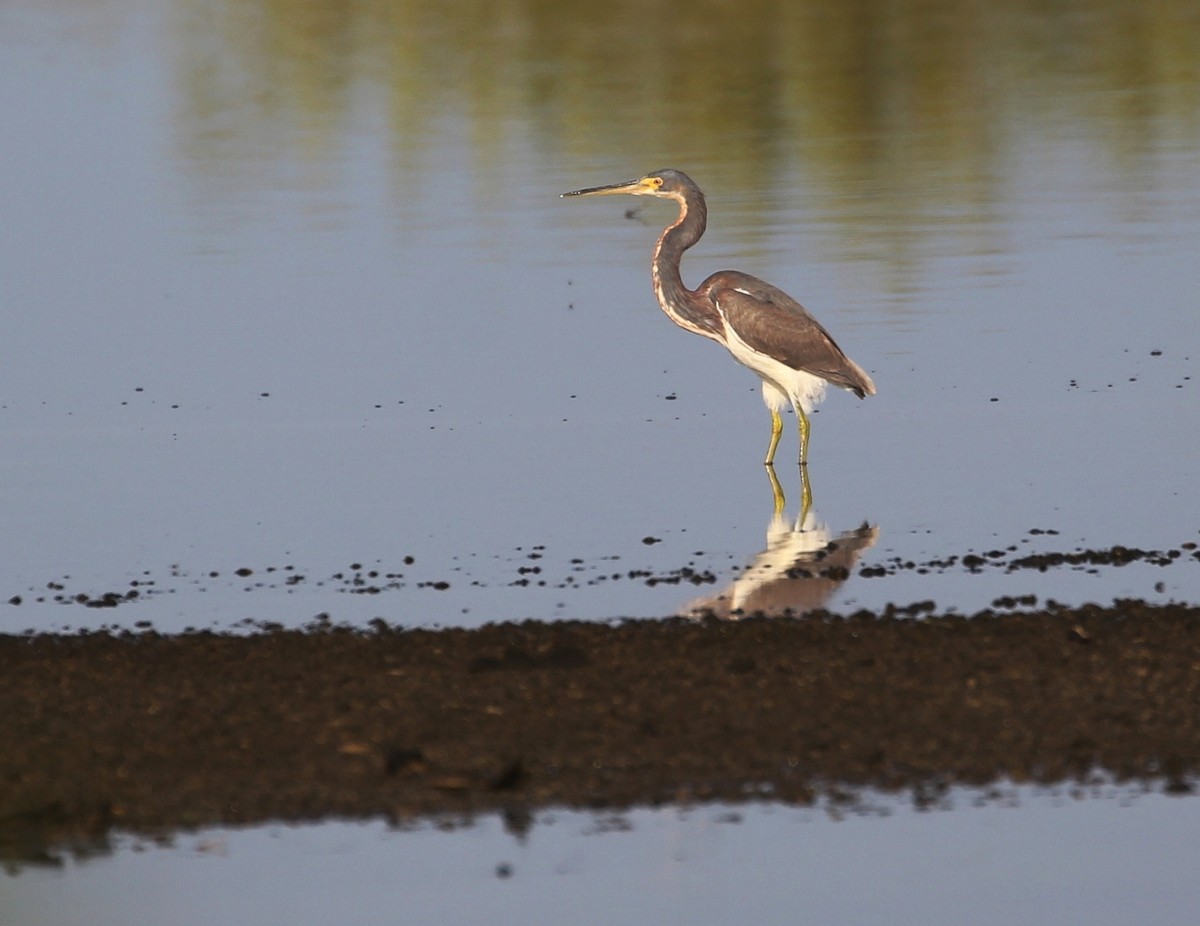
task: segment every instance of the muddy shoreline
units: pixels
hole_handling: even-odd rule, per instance
[[[909,791],[919,800],[954,784],[1142,779],[1184,792],[1200,768],[1200,607],[1129,602],[1103,607],[908,619],[884,615],[774,619],[503,624],[468,630],[337,629],[267,632],[251,635],[96,634],[0,636],[0,858],[27,859],[115,830],[150,833],[209,825],[384,816],[394,820],[498,810],[518,816],[541,807],[616,808],[676,801],[769,799],[800,804],[861,788]]]

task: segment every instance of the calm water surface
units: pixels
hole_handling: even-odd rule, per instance
[[[670,924],[795,921],[799,909],[806,921],[834,924],[1016,922],[1119,926],[1132,922],[1191,923],[1200,897],[1193,866],[1200,847],[1200,803],[1156,795],[1086,800],[1018,792],[980,807],[965,792],[947,799],[957,809],[918,812],[887,797],[869,816],[760,806],[649,810],[604,816],[562,812],[542,813],[528,832],[513,832],[491,817],[466,828],[425,826],[396,831],[379,824],[328,824],[318,827],[215,830],[179,835],[169,847],[129,839],[105,860],[70,865],[64,870],[29,869],[5,882],[4,904],[20,924],[95,925],[141,922],[186,926],[220,922],[317,924],[392,921],[448,924],[553,922]]]
[[[717,4],[671,17],[672,29],[647,29],[641,6],[309,3],[293,9],[233,0],[62,2],[10,2],[0,12],[0,204],[0,434],[0,632],[147,622],[163,630],[267,620],[298,626],[323,613],[338,621],[476,625],[489,620],[671,615],[728,588],[762,552],[870,526],[878,531],[851,576],[823,600],[834,611],[922,600],[971,611],[1004,594],[1066,601],[1200,598],[1195,480],[1200,449],[1200,28],[1190,4],[1061,3],[999,9],[950,2],[878,6]],[[814,420],[811,469],[816,513],[796,539],[797,470],[779,465],[790,509],[776,521],[761,460],[769,431],[756,380],[708,342],[676,330],[652,303],[649,250],[672,209],[640,200],[560,201],[558,193],[670,166],[688,170],[709,192],[710,232],[683,265],[692,285],[719,267],[743,268],[785,287],[816,313],[880,387],[869,402],[832,394]],[[1023,555],[1115,546],[1179,553],[1173,564],[1009,569]],[[140,862],[128,854],[93,868],[103,883]],[[774,845],[767,823],[714,828]],[[949,558],[995,551],[991,566],[972,572]],[[373,837],[349,836],[354,852],[370,855]],[[778,460],[796,454],[790,428]]]
[[[0,504],[7,515],[0,582],[5,630],[148,621],[165,630],[263,620],[474,624],[499,618],[667,615],[723,588],[768,545],[772,494],[760,464],[769,428],[754,378],[710,343],[676,330],[653,305],[647,275],[650,247],[672,208],[643,200],[560,201],[558,192],[671,164],[690,170],[710,192],[711,232],[684,264],[689,281],[731,265],[775,281],[803,299],[876,379],[880,395],[866,402],[832,394],[814,421],[812,475],[818,521],[835,534],[869,522],[880,534],[861,565],[923,564],[972,551],[1069,551],[1117,544],[1164,551],[1200,539],[1192,489],[1200,434],[1195,369],[1200,352],[1200,197],[1195,38],[1184,6],[1136,16],[1144,49],[1128,51],[1126,15],[1067,5],[1051,14],[937,25],[912,10],[876,35],[862,23],[763,9],[737,27],[774,54],[680,83],[688,57],[722,41],[723,11],[651,49],[627,40],[625,14],[511,9],[456,17],[420,7],[309,7],[294,16],[240,3],[114,3],[9,6],[3,15],[4,199],[4,363],[0,378]],[[1003,593],[1076,601],[1138,596],[1195,600],[1200,572],[1186,554],[1175,567],[972,573],[957,567],[850,580],[826,601],[835,610],[927,599],[967,610]],[[714,580],[699,589],[645,582],[686,568]],[[112,611],[72,603],[134,588],[139,600]],[[355,574],[371,572],[381,595],[350,595]],[[784,463],[779,474],[798,515],[798,474]],[[634,87],[669,87],[669,105],[652,106]]]

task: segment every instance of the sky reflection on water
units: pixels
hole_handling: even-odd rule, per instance
[[[496,4],[65,1],[0,7],[0,206],[0,434],[0,603],[0,632],[148,622],[165,631],[254,620],[477,624],[492,620],[674,614],[727,588],[782,538],[760,462],[769,427],[755,380],[710,345],[675,330],[652,303],[647,260],[669,209],[573,208],[556,194],[670,165],[689,171],[710,195],[710,232],[683,264],[686,281],[732,266],[773,281],[803,301],[877,381],[880,395],[862,404],[834,394],[814,418],[811,471],[818,518],[831,532],[878,531],[826,605],[837,611],[925,600],[970,611],[1008,594],[1071,602],[1129,597],[1197,601],[1195,474],[1200,416],[1200,35],[1191,3],[771,3],[655,5]],[[159,921],[179,922],[224,903],[229,920],[352,921],[355,912],[454,921],[527,917],[535,902],[575,922],[610,922],[617,897],[629,922],[777,920],[781,903],[825,922],[1014,922],[1186,922],[1195,908],[1196,800],[1152,797],[1055,806],[796,822],[799,811],[636,811],[632,830],[590,839],[572,814],[516,843],[493,821],[454,835],[341,826],[178,837],[186,852],[122,850],[110,861],[5,879],[0,919],[38,923]],[[1008,570],[1021,555],[1117,545],[1183,553],[1173,563]],[[796,471],[780,464],[791,520],[800,502]],[[962,554],[991,552],[986,567],[965,569]]]
[[[69,865],[65,875],[31,869],[5,882],[5,906],[24,924],[170,922],[177,926],[212,921],[316,923],[373,921],[384,914],[418,922],[523,924],[531,918],[578,923],[648,922],[665,923],[786,922],[801,908],[810,919],[827,923],[962,923],[1011,923],[1015,919],[1106,926],[1147,919],[1173,924],[1186,924],[1200,899],[1190,866],[1196,856],[1198,800],[1153,796],[1082,800],[1021,790],[1005,801],[976,806],[966,792],[947,797],[945,809],[920,812],[884,797],[871,815],[765,806],[641,810],[620,814],[542,813],[523,836],[504,829],[498,819],[486,818],[465,829],[422,825],[403,832],[372,823],[220,830],[178,835],[167,848],[130,840],[111,858]]]
[[[648,251],[670,208],[571,208],[557,193],[671,164],[688,169],[710,193],[710,232],[683,264],[689,282],[725,265],[756,273],[800,297],[877,380],[881,394],[862,404],[833,394],[813,420],[812,470],[817,512],[834,533],[877,524],[880,538],[859,566],[929,562],[995,548],[1061,551],[1122,544],[1163,551],[1198,539],[1192,499],[1198,405],[1200,197],[1196,67],[1173,4],[1134,14],[1142,56],[1121,55],[1131,16],[1104,6],[931,21],[905,9],[879,33],[839,16],[825,23],[766,4],[717,13],[639,46],[627,12],[588,11],[589,25],[523,6],[462,19],[416,5],[308,6],[295,18],[252,4],[186,4],[160,9],[117,4],[6,10],[4,105],[13,125],[0,150],[20,182],[5,191],[5,363],[0,388],[6,533],[1,595],[23,600],[4,614],[5,629],[149,620],[164,630],[253,619],[476,623],[490,619],[670,614],[733,580],[764,548],[772,510],[760,461],[768,430],[755,379],[710,345],[673,329],[652,303]],[[1070,601],[1137,596],[1195,600],[1199,572],[1186,556],[1176,566],[1027,573],[898,570],[846,582],[828,602],[836,610],[928,599],[971,610],[1007,593]],[[774,48],[766,63],[746,57],[680,81],[683,62],[733,36]],[[346,595],[338,582],[354,565],[402,576],[381,596]],[[129,589],[143,589],[137,604],[98,611],[48,601]],[[714,575],[711,588],[644,583],[686,569]],[[667,76],[670,106],[640,92]],[[796,474],[780,466],[784,486],[797,506]],[[544,577],[518,571],[536,550]],[[268,577],[283,569],[305,581],[283,586]]]

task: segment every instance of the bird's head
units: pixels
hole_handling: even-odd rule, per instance
[[[634,195],[646,195],[674,199],[681,202],[700,193],[699,188],[685,173],[672,169],[664,169],[650,173],[639,179],[601,186],[576,190],[561,194],[563,197],[576,196],[625,194]]]

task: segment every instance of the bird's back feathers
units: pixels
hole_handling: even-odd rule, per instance
[[[697,292],[715,305],[724,321],[746,345],[793,369],[806,371],[861,397],[875,394],[875,384],[863,369],[847,357],[830,335],[804,307],[781,290],[751,275],[735,271],[720,271],[707,278]]]

